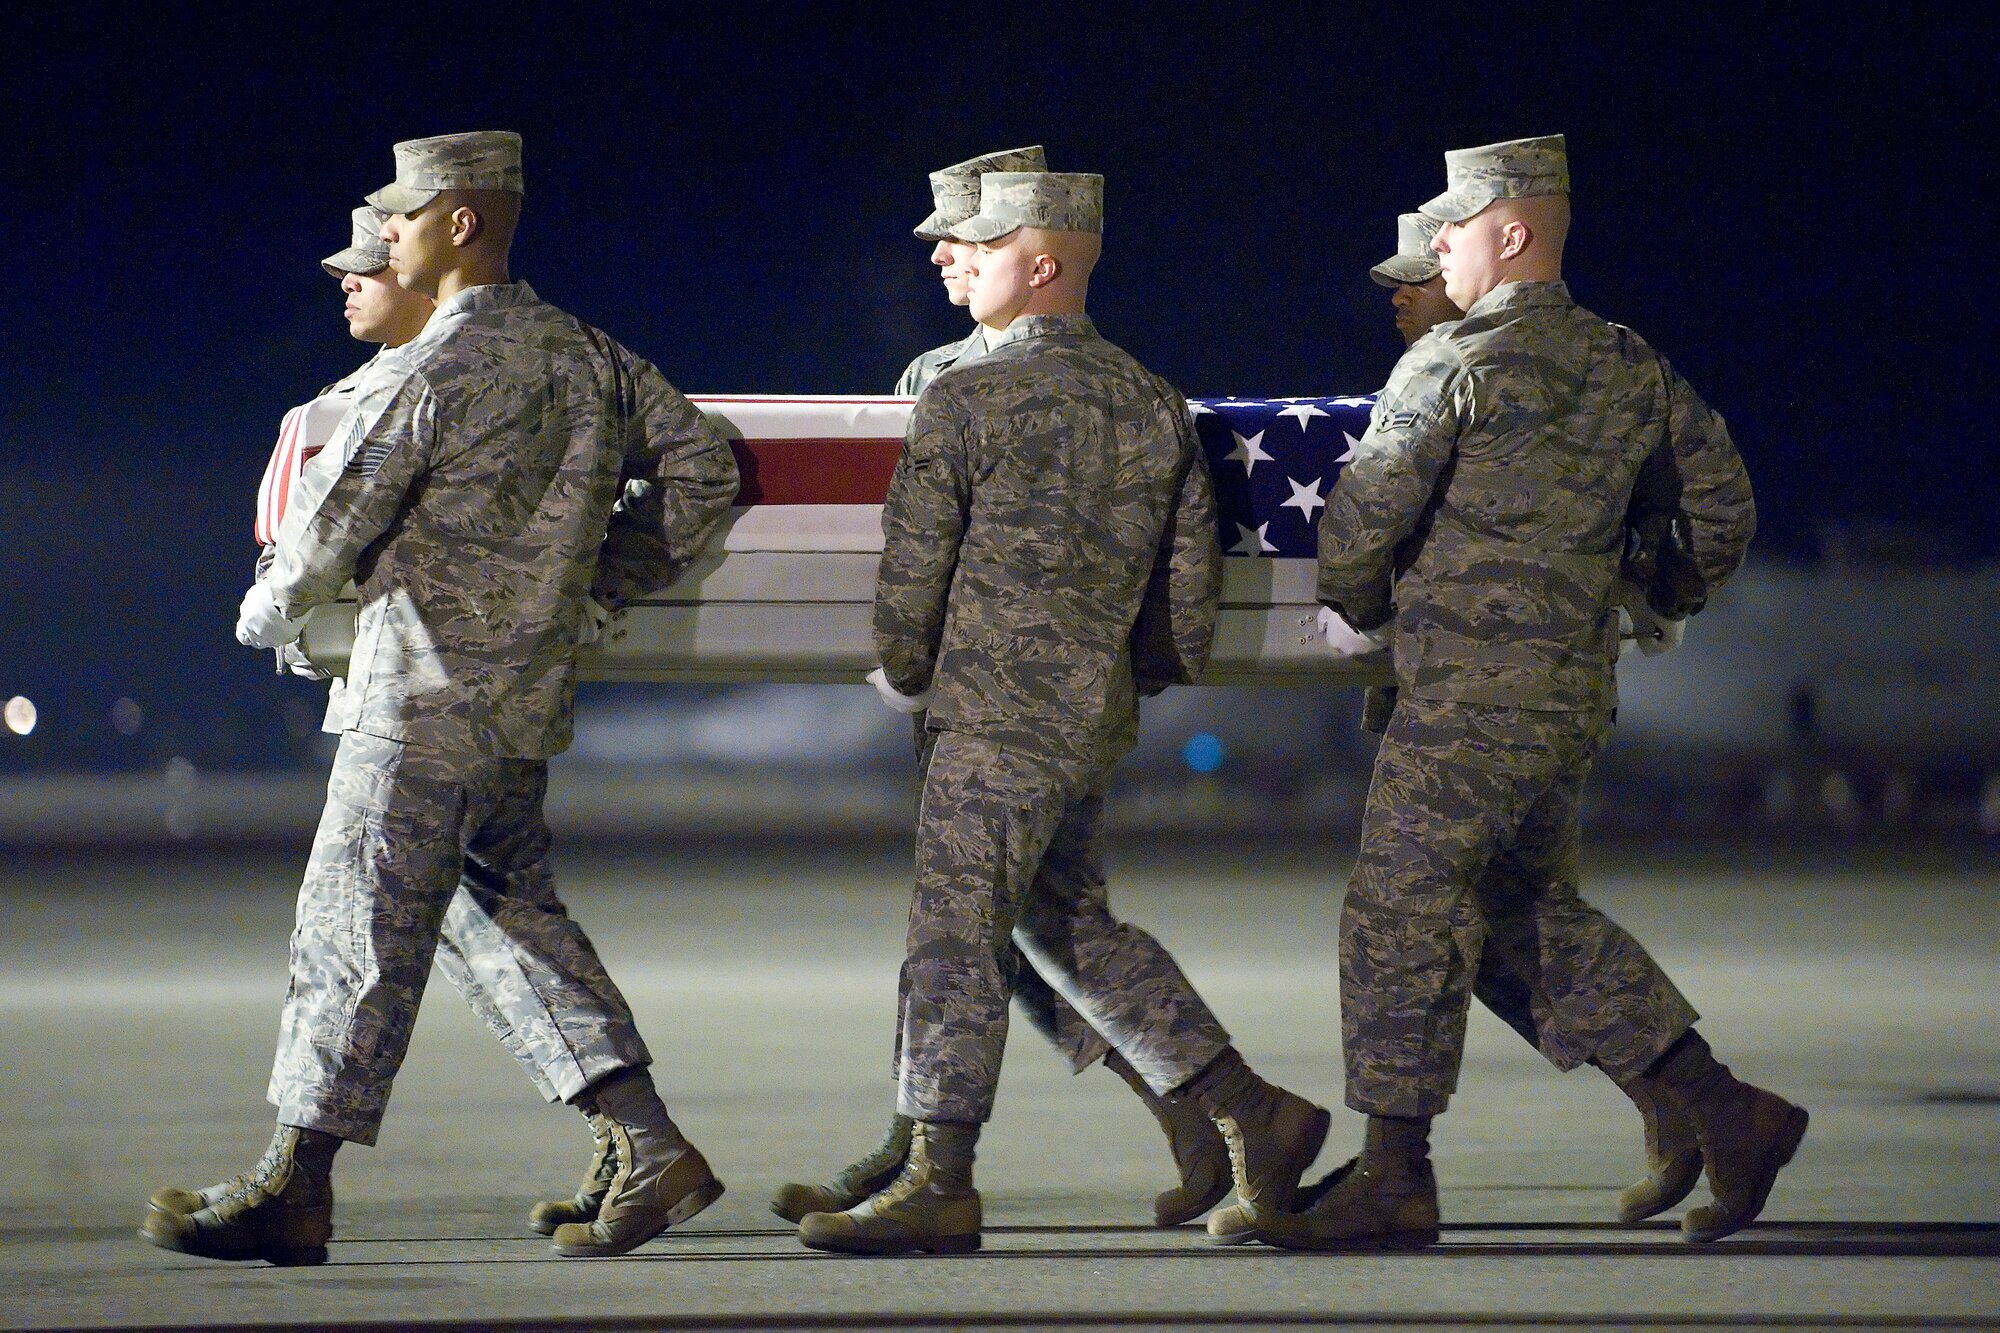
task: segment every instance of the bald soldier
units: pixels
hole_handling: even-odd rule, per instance
[[[1161,1227],[1178,1226],[1213,1208],[1229,1191],[1231,1180],[1226,1149],[1216,1129],[1196,1105],[1160,1098],[1118,1052],[1010,945],[1006,971],[1023,1014],[1078,1073],[1100,1061],[1136,1093],[1165,1132],[1180,1182],[1154,1199],[1154,1224]],[[974,244],[954,238],[950,229],[971,219],[979,210],[981,176],[994,171],[1043,171],[1047,165],[1042,148],[1038,145],[983,155],[930,174],[934,210],[913,230],[919,238],[933,242],[931,262],[938,267],[948,300],[955,306],[967,306]],[[907,1160],[914,1121],[897,1112],[881,1145],[821,1185],[786,1184],[772,1201],[772,1211],[795,1223],[811,1212],[838,1212],[853,1207],[894,1180]],[[921,354],[907,366],[895,387],[898,394],[920,395],[938,374],[984,353],[1004,329],[976,321],[972,335]],[[920,772],[928,767],[934,733],[927,728],[923,710],[913,712]],[[870,679],[879,683],[892,707],[908,707],[877,671]],[[900,1018],[894,1064],[900,1066]]]
[[[1163,947],[1109,912],[1103,869],[1103,803],[1111,769],[1136,740],[1137,698],[1195,678],[1208,657],[1220,594],[1221,561],[1211,487],[1185,400],[1098,333],[1084,309],[1102,232],[1102,177],[1069,173],[991,172],[981,178],[981,211],[950,230],[975,246],[969,305],[975,319],[1005,331],[989,353],[941,373],[917,403],[885,505],[874,627],[885,687],[927,713],[935,740],[918,817],[916,881],[904,968],[898,1111],[916,1123],[905,1169],[879,1192],[848,1210],[807,1214],[799,1235],[811,1248],[866,1253],[978,1249],[982,1211],[971,1173],[980,1126],[991,1114],[1007,1028],[1013,943],[1160,1096],[1186,1099],[1213,1116],[1228,1144],[1238,1193],[1280,1210],[1323,1141],[1327,1112],[1256,1077]]]
[[[1258,1218],[1256,1238],[1296,1249],[1412,1248],[1435,1242],[1440,1222],[1427,1133],[1456,1085],[1472,986],[1488,949],[1524,984],[1538,1049],[1561,1069],[1589,1062],[1693,1123],[1714,1198],[1682,1219],[1687,1239],[1713,1241],[1752,1222],[1806,1131],[1806,1112],[1732,1076],[1693,1029],[1696,1013],[1638,942],[1579,896],[1579,809],[1584,778],[1609,733],[1616,701],[1614,603],[1628,531],[1665,525],[1685,535],[1685,582],[1647,587],[1659,615],[1688,615],[1739,566],[1755,526],[1750,484],[1724,424],[1639,336],[1577,307],[1560,277],[1570,191],[1564,140],[1554,135],[1447,153],[1448,189],[1420,210],[1441,223],[1434,240],[1448,297],[1467,313],[1416,342],[1399,362],[1320,522],[1319,597],[1340,632],[1389,640],[1400,692],[1377,758],[1339,932],[1347,1105],[1368,1115],[1364,1152],[1306,1211]]]
[[[1619,1193],[1616,1209],[1620,1220],[1636,1223],[1682,1201],[1700,1179],[1701,1160],[1693,1126],[1675,1105],[1652,1097],[1643,1079],[1628,1079],[1619,1085],[1641,1113],[1648,1175]],[[1446,291],[1441,265],[1431,243],[1442,223],[1420,212],[1397,217],[1397,252],[1368,271],[1374,282],[1390,289],[1396,327],[1407,348],[1439,325],[1462,318],[1464,313]],[[1510,960],[1491,938],[1480,956],[1474,987],[1475,998],[1533,1045],[1540,1043],[1526,975],[1533,971],[1534,959]],[[1681,621],[1654,617],[1642,596],[1632,596],[1630,584],[1620,584],[1620,606],[1649,633],[1634,633],[1626,642],[1636,641],[1641,651],[1651,656],[1678,646]],[[1371,686],[1364,697],[1364,728],[1380,735],[1393,712],[1396,688]]]
[[[651,1059],[622,996],[555,892],[542,807],[549,758],[569,744],[578,645],[607,610],[665,584],[692,560],[737,488],[728,446],[653,367],[512,280],[507,262],[523,191],[518,135],[482,131],[398,143],[396,182],[372,195],[398,284],[438,303],[422,333],[365,370],[333,451],[340,466],[311,472],[317,484],[288,509],[272,569],[245,596],[237,637],[262,648],[295,640],[304,616],[353,581],[362,602],[349,676],[330,703],[326,728],[340,735],[326,804],[300,894],[288,992],[269,1094],[279,1123],[263,1159],[190,1212],[156,1204],[141,1232],[152,1244],[209,1258],[323,1263],[332,1229],[331,1161],[342,1142],[375,1143],[447,914],[460,893],[475,926],[457,939],[510,942],[464,959],[481,980],[533,996],[502,1040],[547,1097],[575,1103],[600,1124],[617,1165],[594,1217],[555,1228],[557,1252],[574,1257],[623,1253],[710,1204],[723,1188],[668,1116],[645,1070]]]

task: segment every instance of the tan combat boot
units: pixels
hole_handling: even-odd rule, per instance
[[[1357,1160],[1329,1178],[1334,1183],[1308,1210],[1260,1219],[1253,1239],[1284,1248],[1301,1250],[1362,1251],[1418,1249],[1438,1242],[1439,1214],[1436,1183],[1427,1152],[1428,1117],[1370,1117],[1363,1152]]]
[[[1227,1195],[1233,1183],[1228,1148],[1212,1120],[1190,1099],[1169,1099],[1158,1095],[1115,1049],[1105,1055],[1104,1066],[1119,1076],[1141,1098],[1164,1132],[1180,1178],[1179,1184],[1158,1194],[1154,1202],[1154,1225],[1165,1228],[1177,1226],[1208,1212]]]
[[[219,1183],[195,1190],[189,1190],[176,1187],[164,1187],[154,1192],[149,1198],[149,1207],[155,1210],[184,1215],[190,1214],[212,1206],[244,1186],[249,1178],[246,1174],[239,1174]]]
[[[326,1262],[333,1207],[329,1165],[342,1140],[332,1135],[280,1124],[262,1159],[249,1172],[203,1191],[158,1191],[140,1230],[141,1238],[159,1247],[200,1257],[239,1261],[260,1259],[277,1266],[315,1265]],[[188,1213],[161,1206],[162,1199],[179,1203],[183,1196],[208,1200]]]
[[[1211,1239],[1215,1244],[1228,1245],[1247,1244],[1257,1239],[1257,1225],[1249,1211],[1240,1205],[1231,1204],[1212,1213],[1206,1226]],[[1294,1194],[1291,1212],[1307,1211],[1359,1166],[1359,1157],[1350,1159],[1311,1185],[1300,1184]]]
[[[919,1252],[942,1254],[967,1253],[981,1248],[981,1200],[972,1184],[972,1166],[979,1125],[942,1122],[916,1122],[906,1167],[887,1187],[851,1209],[830,1213],[808,1213],[800,1223],[799,1238],[807,1247],[825,1251],[874,1255]]]
[[[616,1074],[594,1090],[599,1113],[609,1128],[618,1165],[594,1220],[559,1224],[553,1232],[554,1248],[564,1257],[608,1257],[625,1254],[666,1230],[698,1214],[722,1195],[724,1188],[700,1153],[680,1133],[658,1097],[649,1075],[641,1069]]]
[[[1228,1150],[1240,1215],[1253,1221],[1283,1213],[1291,1207],[1299,1178],[1319,1154],[1331,1122],[1328,1111],[1256,1076],[1231,1046],[1172,1096],[1199,1105],[1215,1123]]]
[[[1697,1135],[1713,1201],[1688,1211],[1681,1220],[1684,1239],[1695,1242],[1716,1241],[1750,1224],[1762,1210],[1779,1171],[1791,1160],[1807,1130],[1809,1113],[1774,1094],[1738,1080],[1714,1058],[1705,1040],[1690,1028],[1647,1073],[1692,1123]]]
[[[914,1121],[899,1114],[893,1116],[889,1131],[880,1145],[821,1185],[784,1184],[770,1203],[772,1212],[790,1222],[799,1223],[810,1213],[835,1213],[851,1209],[891,1183],[900,1174],[909,1155]]]
[[[1691,1192],[1702,1173],[1702,1156],[1695,1127],[1664,1087],[1641,1075],[1618,1084],[1639,1110],[1643,1121],[1649,1175],[1621,1191],[1617,1199],[1618,1219],[1631,1224],[1649,1218],[1680,1203]]]
[[[573,1223],[587,1224],[597,1218],[620,1165],[616,1135],[610,1122],[596,1109],[594,1101],[586,1112],[594,1140],[594,1153],[576,1193],[569,1200],[536,1202],[528,1214],[528,1226],[541,1235],[553,1235],[560,1226]]]

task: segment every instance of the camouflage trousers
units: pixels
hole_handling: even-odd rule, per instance
[[[282,1123],[317,1129],[363,1144],[374,1143],[434,960],[549,1101],[571,1098],[610,1072],[651,1062],[628,1007],[585,935],[556,896],[542,806],[547,782],[546,762],[431,750],[349,731],[341,736],[325,805],[301,889],[290,953],[291,975],[268,1095]]]
[[[1067,1061],[1073,1074],[1081,1072],[1107,1055],[1111,1044],[1029,964],[1019,948],[1009,943],[1005,973],[1012,978],[1012,997],[1025,1018]],[[919,796],[938,734],[927,730],[924,713],[914,714]],[[907,982],[899,982],[897,1029],[892,1051],[891,1080],[901,1079],[903,1016],[907,1000]],[[1049,874],[1061,874],[1061,866],[1044,866]]]
[[[917,830],[916,879],[903,972],[898,1110],[917,1119],[982,1122],[991,1115],[1007,1030],[1015,944],[1043,979],[1160,1093],[1182,1085],[1228,1046],[1227,1035],[1166,951],[1147,932],[1118,921],[1109,910],[1103,870],[1103,801],[1110,765],[1035,753],[966,734],[940,733],[928,768]]]
[[[1593,1060],[1616,1080],[1640,1073],[1695,1022],[1696,1013],[1638,941],[1579,897],[1580,797],[1590,765],[1611,730],[1608,713],[1538,711],[1422,700],[1405,694],[1398,700],[1377,758],[1363,822],[1360,853],[1350,881],[1340,927],[1340,982],[1348,1106],[1367,1113],[1411,1116],[1441,1113],[1457,1084],[1469,1004],[1476,985],[1494,1009],[1560,1069]]]

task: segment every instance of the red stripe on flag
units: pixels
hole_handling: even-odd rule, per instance
[[[871,397],[838,395],[800,396],[789,397],[776,395],[691,395],[689,400],[697,406],[708,404],[798,405],[822,408],[838,408],[856,405],[870,405],[889,406],[915,403],[914,396],[898,396]]]
[[[896,439],[787,439],[730,441],[742,481],[735,504],[882,504],[902,443]]]

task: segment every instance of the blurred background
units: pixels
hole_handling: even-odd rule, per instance
[[[235,606],[250,576],[253,492],[281,415],[362,360],[318,259],[345,244],[347,210],[390,176],[394,140],[476,127],[524,133],[530,199],[515,272],[652,359],[686,392],[882,392],[909,357],[960,332],[909,229],[928,209],[925,172],[981,151],[1040,140],[1056,166],[1108,174],[1110,253],[1091,294],[1101,327],[1191,395],[1370,393],[1400,351],[1385,295],[1364,272],[1393,249],[1395,216],[1442,188],[1442,150],[1532,133],[1568,134],[1578,216],[1567,272],[1580,302],[1643,331],[1728,419],[1757,485],[1762,529],[1751,561],[1670,658],[1626,663],[1618,738],[1594,787],[1593,828],[1733,830],[1809,842],[1832,830],[1984,841],[2000,833],[1999,451],[1979,394],[1977,265],[1942,266],[1970,209],[1963,146],[1989,122],[1991,16],[1905,13],[1800,29],[1781,18],[1549,9],[1529,25],[1450,5],[1369,17],[1322,5],[1270,5],[1228,25],[1146,7],[836,20],[812,6],[748,5],[700,16],[666,8],[599,20],[448,4],[411,12],[302,8],[228,30],[89,4],[10,14],[0,91],[13,125],[10,278],[0,285],[0,702],[0,841],[60,843],[303,837],[315,817],[331,741],[317,731],[324,694],[232,641]],[[913,769],[906,726],[859,686],[584,687],[575,749],[558,762],[552,813],[582,836],[907,826]],[[1123,829],[1351,830],[1372,754],[1354,691],[1200,689],[1157,700],[1112,808]]]

